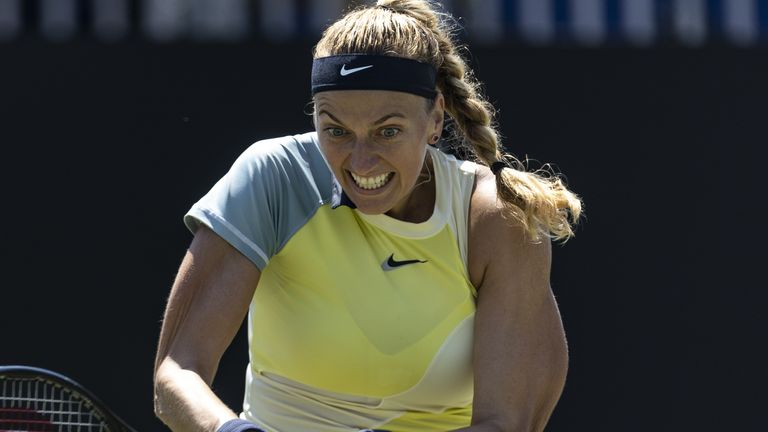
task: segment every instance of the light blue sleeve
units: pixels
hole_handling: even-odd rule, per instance
[[[240,155],[229,170],[186,214],[183,220],[188,229],[194,233],[201,224],[210,228],[249,259],[262,271],[269,261],[285,244],[292,235],[305,224],[318,208],[330,199],[332,176],[317,146],[314,133],[258,141]]]

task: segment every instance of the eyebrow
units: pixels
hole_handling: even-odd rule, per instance
[[[323,109],[319,110],[321,111],[318,111],[318,117],[324,114],[328,116],[335,121],[340,124],[342,124],[344,123],[327,111]]]
[[[372,124],[378,125],[386,121],[391,118],[401,118],[405,119],[407,117],[402,114],[397,112],[393,112],[386,115],[377,120]],[[338,123],[343,124],[343,122],[326,110],[322,109],[318,112],[318,116],[325,114]]]
[[[392,118],[401,118],[406,119],[405,115],[402,114],[397,112],[393,112],[382,117],[378,120],[374,122],[374,125],[377,125],[383,123],[389,119]]]

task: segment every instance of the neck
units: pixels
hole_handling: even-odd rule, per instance
[[[424,166],[409,196],[402,204],[395,207],[386,213],[386,215],[399,220],[412,223],[421,223],[426,221],[433,215],[436,198],[436,191],[434,170],[430,156],[427,153]]]

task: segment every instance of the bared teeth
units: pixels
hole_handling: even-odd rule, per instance
[[[370,190],[377,189],[383,186],[388,182],[391,177],[392,173],[388,173],[382,174],[378,176],[372,177],[366,177],[360,176],[350,172],[351,175],[358,186],[364,189]]]

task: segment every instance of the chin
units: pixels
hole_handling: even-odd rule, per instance
[[[369,215],[373,215],[384,214],[388,212],[393,206],[384,205],[379,203],[366,203],[364,199],[361,199],[357,197],[354,198],[350,197],[350,198],[355,204],[357,210],[364,214]]]

